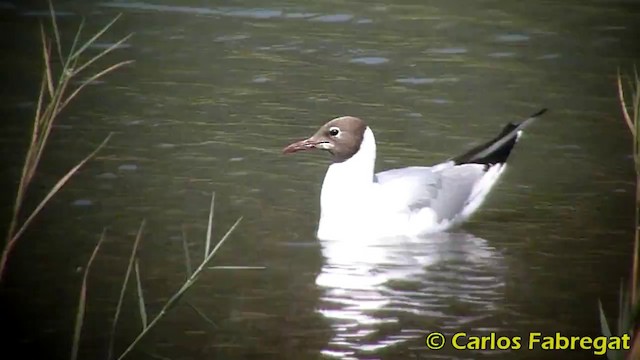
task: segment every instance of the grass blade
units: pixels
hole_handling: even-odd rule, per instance
[[[121,16],[121,14],[116,15],[111,21],[100,30],[96,33],[87,41],[76,51],[70,56],[68,60],[74,60],[79,57],[82,53],[107,31]]]
[[[54,90],[52,74],[51,68],[50,53],[50,46],[47,40],[42,23],[40,25],[43,55],[43,60],[44,60],[47,88],[49,92],[49,96],[52,97],[54,96]],[[35,118],[39,118],[38,116]],[[36,113],[39,114],[39,112]]]
[[[208,223],[207,228],[207,232],[205,244],[205,251],[203,259],[207,258],[210,252],[211,239],[213,230],[213,220],[214,210],[215,196],[215,192],[212,193]]]
[[[45,74],[42,81],[37,103],[36,112],[34,127],[32,133],[32,137],[30,145],[29,150],[32,150],[33,145],[38,137],[39,132],[38,121],[41,117],[43,104],[46,90],[47,82],[47,77]]]
[[[637,68],[634,64],[634,72],[635,88],[635,92],[634,97],[636,100],[634,108],[634,112],[635,118],[637,123],[640,116],[640,79]]]
[[[69,61],[74,53],[78,43],[79,43],[80,38],[82,31],[84,27],[85,20],[86,19],[82,18],[73,40],[69,53],[67,57],[67,63],[65,64],[69,65],[72,61]]]
[[[217,324],[210,319],[207,315],[191,303],[190,302],[186,302],[187,305],[206,322],[214,328],[216,329],[218,328]]]
[[[617,332],[616,336],[621,336],[625,334],[630,332],[632,328],[633,319],[631,318],[632,312],[630,301],[630,294],[629,290],[625,290],[621,280],[619,296],[619,308],[618,317]]]
[[[626,333],[630,332],[632,326],[631,311],[631,306],[629,300],[629,295],[626,291],[624,295],[623,305],[619,321],[619,326],[618,324],[619,330],[618,335],[621,336]]]
[[[80,340],[84,319],[86,307],[87,280],[91,267],[101,245],[106,237],[106,230],[103,230],[99,240],[94,249],[85,267],[81,287],[78,304],[74,329],[70,360],[76,360],[78,353]]]
[[[35,217],[50,200],[69,180],[80,168],[100,151],[107,143],[113,134],[109,134],[97,148],[71,169],[61,178],[58,181],[45,197],[38,205],[25,221],[20,229],[17,231],[12,240],[13,241],[20,237]]]
[[[55,40],[57,47],[58,55],[61,63],[65,63],[63,61],[61,43],[58,25],[57,26],[57,21],[55,11],[51,0],[48,1],[48,2],[51,19],[53,32],[54,32]]]
[[[182,226],[182,242],[183,250],[185,257],[185,263],[187,275],[187,279],[188,278],[192,275],[192,266],[189,249],[187,239],[187,232],[186,227]]]
[[[243,217],[240,217],[225,234],[220,241],[219,241],[203,263],[203,265],[207,263],[216,253],[226,240],[239,224],[242,221]]]
[[[90,77],[86,80],[80,85],[63,101],[59,107],[58,112],[65,108],[71,100],[77,96],[80,91],[86,86],[108,73],[113,71],[121,67],[129,64],[135,62],[132,60],[126,60],[113,65],[97,73]]]
[[[598,301],[601,330],[602,335],[608,338],[612,336],[604,311],[602,307],[601,301]],[[616,351],[614,350],[607,349],[606,354],[608,360],[623,360],[623,358],[621,350]]]
[[[599,299],[598,303],[599,307],[599,314],[600,320],[601,332],[603,336],[609,337],[611,336],[611,332],[608,325],[607,320],[602,307],[601,301]],[[615,360],[612,355],[611,356],[609,352],[606,353],[608,360]]]
[[[225,234],[216,246],[196,269],[191,276],[169,299],[163,306],[159,313],[149,322],[147,327],[140,332],[137,336],[117,359],[120,360],[127,356],[133,349],[146,335],[166,314],[170,309],[174,307],[186,292],[195,282],[208,263],[214,256],[220,247],[235,230],[243,218],[241,216]]]
[[[602,307],[602,305],[601,301],[598,301],[599,309],[600,320],[601,330],[602,335],[607,337],[611,337],[612,335],[607,321],[606,316]]]
[[[137,290],[140,315],[142,324],[142,328],[145,329],[148,325],[146,307],[143,294],[141,279],[138,258],[136,258],[135,263],[135,270]]]
[[[76,69],[73,70],[73,74],[75,75],[81,72],[86,68],[96,61],[103,57],[114,50],[119,46],[121,45],[129,39],[131,38],[132,34],[129,34],[115,43],[110,46],[106,49],[101,52]]]
[[[146,219],[143,219],[138,230],[130,255],[126,272],[120,291],[119,297],[111,328],[109,343],[107,359],[110,360],[113,358],[113,353],[115,342],[115,333],[121,312],[125,294],[134,264],[134,262],[146,223]]]
[[[40,23],[40,32],[42,43],[42,54],[44,62],[42,80],[33,125],[33,129],[18,185],[13,206],[13,211],[2,247],[2,253],[0,257],[0,283],[3,280],[9,256],[12,252],[18,239],[42,209],[78,169],[87,161],[107,142],[109,137],[91,154],[67,173],[57,182],[46,196],[28,216],[27,219],[17,231],[23,208],[23,202],[32,179],[38,168],[42,154],[46,146],[53,124],[62,108],[60,106],[74,73],[80,55],[120,18],[116,17],[79,49],[77,49],[84,24],[84,18],[81,22],[69,52],[69,56],[65,59],[62,53],[62,43],[57,20],[57,15],[51,0],[47,0],[51,22],[53,40],[46,34],[44,26]],[[88,82],[93,81],[103,75],[125,64],[125,62],[110,67],[91,77]],[[52,62],[56,55],[51,53],[56,51],[61,63],[60,73],[55,82],[57,66],[53,66]],[[85,82],[64,102],[65,106],[86,84]],[[109,48],[99,56],[103,56],[114,49]]]
[[[617,77],[618,95],[623,114],[624,119],[626,123],[634,138],[636,137],[636,130],[635,125],[632,120],[629,114],[626,103],[625,98],[624,90],[622,86],[622,77],[619,71]]]
[[[65,174],[54,186],[45,197],[37,206],[28,217],[19,229],[11,237],[3,249],[0,259],[0,280],[2,279],[8,258],[17,241],[30,224],[49,201],[69,180],[79,169],[104,147],[113,134],[109,134],[105,139],[96,149]]]

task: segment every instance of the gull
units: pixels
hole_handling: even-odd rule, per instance
[[[323,181],[320,198],[320,217],[316,237],[326,240],[339,240],[363,237],[416,236],[445,231],[464,222],[479,209],[506,168],[506,163],[523,130],[548,109],[542,109],[519,123],[508,123],[496,137],[460,155],[431,166],[412,166],[375,173],[376,145],[374,133],[364,120],[351,116],[337,117],[327,122],[312,136],[304,140],[294,142],[283,149],[284,154],[316,149],[323,150],[330,154],[331,161]]]

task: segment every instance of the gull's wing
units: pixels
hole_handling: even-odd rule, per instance
[[[459,215],[468,216],[478,208],[503,171],[505,164],[523,129],[529,125],[547,111],[542,109],[519,123],[508,123],[495,138],[445,162],[432,167],[411,167],[386,171],[375,175],[375,179],[386,206],[396,211],[416,212],[424,208],[431,208],[435,213],[438,221],[455,219]]]
[[[396,211],[416,212],[424,208],[431,208],[436,214],[438,221],[454,219],[456,216],[460,215],[473,197],[474,187],[486,173],[484,165],[472,164],[455,165],[451,163],[444,163],[433,167],[413,167],[390,170],[376,174],[376,178],[380,192],[384,198],[386,206],[392,208]]]

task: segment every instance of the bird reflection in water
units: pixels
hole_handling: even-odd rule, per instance
[[[446,331],[467,330],[489,318],[499,310],[504,295],[506,266],[502,254],[485,240],[467,233],[459,232],[435,234],[423,237],[398,237],[370,240],[354,239],[350,241],[321,241],[325,262],[315,282],[323,291],[318,312],[330,322],[333,337],[322,352],[326,355],[344,358],[355,358],[360,355],[375,353],[391,346],[423,338],[427,331]]]

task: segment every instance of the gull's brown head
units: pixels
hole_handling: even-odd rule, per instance
[[[364,121],[358,118],[350,116],[343,116],[331,120],[324,125],[313,135],[307,139],[295,142],[289,145],[283,149],[283,153],[286,154],[307,150],[318,149],[324,150],[330,153],[334,162],[342,162],[347,160],[357,153],[361,146],[367,125]]]

